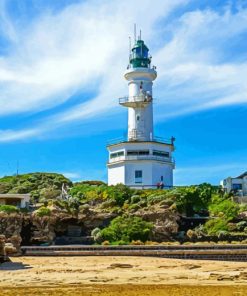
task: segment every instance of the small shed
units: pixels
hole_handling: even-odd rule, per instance
[[[10,193],[6,194],[0,194],[0,205],[13,205],[19,208],[26,208],[29,206],[30,200],[30,194],[15,194]]]

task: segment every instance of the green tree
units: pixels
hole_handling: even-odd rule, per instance
[[[129,243],[133,240],[140,240],[144,242],[147,241],[150,235],[153,225],[152,223],[144,221],[142,218],[138,217],[133,217],[119,216],[111,221],[110,225],[106,228],[100,231],[102,239],[108,241],[112,243],[114,242],[123,241],[127,243]]]

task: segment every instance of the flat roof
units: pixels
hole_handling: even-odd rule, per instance
[[[21,199],[30,198],[30,194],[18,194],[12,193],[8,193],[6,194],[0,194],[0,198],[17,198]]]

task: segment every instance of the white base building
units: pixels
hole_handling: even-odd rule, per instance
[[[129,95],[119,99],[119,104],[128,108],[128,138],[118,141],[107,146],[109,154],[108,167],[108,185],[124,184],[131,187],[140,188],[152,188],[158,185],[162,187],[173,187],[173,171],[175,164],[172,157],[174,149],[174,137],[167,141],[155,138],[153,130],[153,106],[152,85],[157,76],[156,67],[150,67],[151,62],[151,58],[148,54],[148,49],[142,40],[138,39],[131,50],[129,64],[127,70],[123,75],[128,82],[129,90]]]
[[[237,177],[231,178],[233,177],[229,177],[221,181],[220,184],[224,190],[228,193],[229,193],[232,191],[239,194],[239,195],[246,196],[247,196],[247,172],[244,172],[244,173]]]
[[[174,162],[171,155],[174,148],[172,144],[152,141],[148,142],[127,142],[113,144],[108,146],[109,155],[108,170],[108,185],[115,185],[121,183],[131,187],[142,188],[152,188],[157,186],[157,184],[163,182],[165,187],[173,187],[173,176]]]

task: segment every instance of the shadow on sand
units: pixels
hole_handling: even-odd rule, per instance
[[[8,261],[6,262],[5,262],[1,264],[0,265],[0,271],[1,271],[8,270],[6,271],[12,270],[16,270],[29,269],[33,268],[31,266],[27,264],[23,264],[22,262],[14,262]]]

